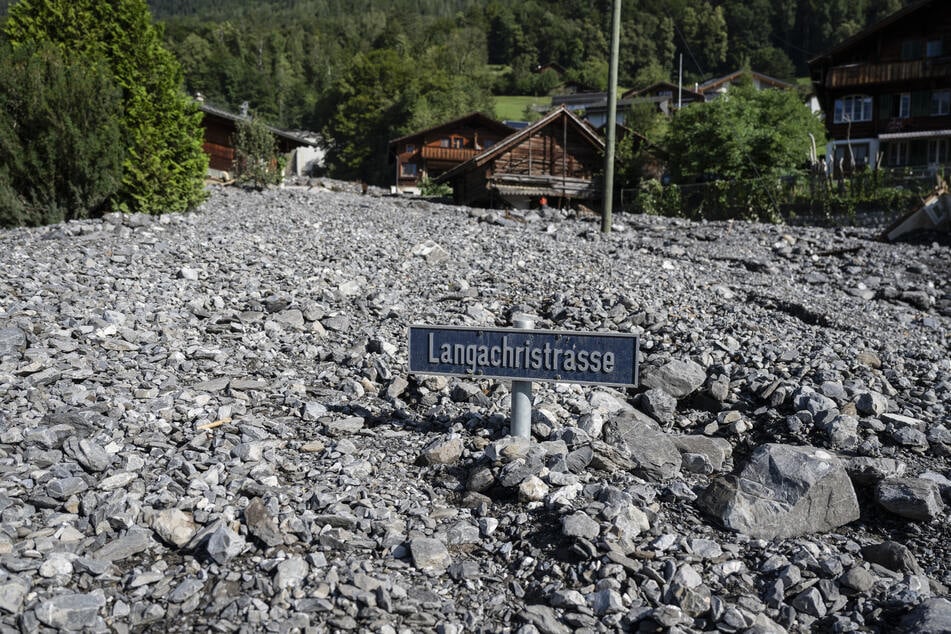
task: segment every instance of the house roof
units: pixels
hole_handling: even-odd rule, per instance
[[[701,84],[698,89],[699,93],[704,94],[709,91],[716,90],[725,85],[731,83],[744,74],[748,72],[756,80],[762,83],[771,85],[777,88],[790,89],[794,87],[791,83],[754,71],[737,70],[727,75],[709,80]]]
[[[823,59],[831,58],[848,49],[860,42],[924,8],[937,4],[938,0],[922,0],[912,3],[860,31],[836,45],[821,53],[808,61],[809,65],[816,63]],[[948,0],[939,0],[945,2]]]
[[[698,99],[703,99],[702,93],[687,88],[681,87],[671,82],[657,82],[645,88],[636,90],[630,90],[622,94],[622,99],[629,99],[646,96],[660,89],[670,89],[675,96],[678,91],[682,91],[682,94],[686,96],[692,96]]]
[[[446,182],[458,175],[480,167],[538,132],[550,124],[564,117],[587,141],[601,150],[605,148],[605,142],[598,133],[564,106],[561,106],[521,130],[515,132],[509,136],[465,162],[444,173],[435,179],[435,183]]]
[[[289,141],[305,146],[318,147],[320,143],[306,133],[300,133],[281,129],[267,125],[267,129],[276,136]],[[251,121],[251,117],[244,115],[234,113],[211,105],[204,102],[198,102],[199,108],[203,113],[218,117],[236,123],[243,121]]]
[[[514,128],[478,112],[473,112],[456,119],[446,122],[393,139],[388,142],[390,146],[419,136],[423,136],[436,131],[446,128],[456,127],[467,124],[474,124],[483,126],[497,131],[502,134],[509,134],[514,131]]]

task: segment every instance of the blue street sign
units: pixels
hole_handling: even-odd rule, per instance
[[[634,334],[582,332],[414,325],[409,328],[410,373],[473,377],[485,377],[529,381],[546,381],[623,386],[637,386],[639,338]]]

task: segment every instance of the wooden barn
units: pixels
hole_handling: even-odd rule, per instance
[[[209,174],[216,177],[232,172],[235,158],[235,148],[234,139],[239,121],[250,120],[248,116],[234,113],[200,102],[199,107],[203,115],[202,125],[204,132],[203,150],[209,155]],[[268,126],[269,130],[274,134],[279,150],[282,154],[289,154],[300,148],[312,150],[318,147],[317,142],[304,136]]]
[[[457,119],[389,141],[391,164],[395,161],[396,173],[395,193],[419,193],[419,187],[426,178],[434,179],[449,170],[463,163],[511,134],[514,129],[480,113],[472,113]]]
[[[599,174],[603,168],[604,141],[596,131],[563,106],[440,176],[436,181],[452,184],[456,203],[473,206],[527,208],[544,198],[551,206],[568,206],[575,200],[590,205],[601,198],[601,184]]]

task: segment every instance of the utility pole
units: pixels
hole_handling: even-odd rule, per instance
[[[607,103],[607,129],[602,216],[601,229],[602,233],[611,233],[614,187],[614,167],[616,132],[616,117],[619,45],[622,0],[613,0],[613,11],[611,45],[609,80]]]

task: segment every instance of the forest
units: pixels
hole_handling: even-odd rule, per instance
[[[276,126],[320,131],[331,144],[330,167],[337,176],[384,182],[387,140],[474,110],[492,113],[494,95],[546,95],[568,81],[584,90],[604,90],[608,77],[608,37],[612,0],[149,0],[149,7],[164,29],[164,40],[183,66],[186,91],[220,107],[237,110],[246,102],[253,114]],[[903,5],[897,0],[623,0],[619,80],[623,88],[642,87],[659,80],[677,80],[678,59],[683,56],[684,83],[688,85],[746,67],[787,81],[807,75],[807,59]],[[534,72],[539,65],[553,62],[566,69],[563,77],[552,71]],[[5,11],[10,0],[0,0],[0,10]]]

